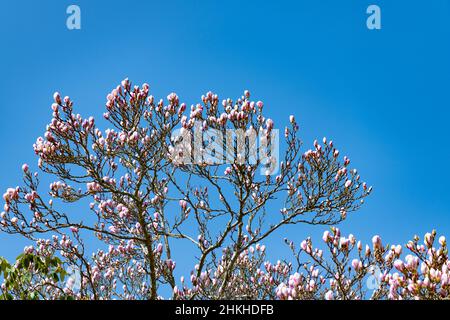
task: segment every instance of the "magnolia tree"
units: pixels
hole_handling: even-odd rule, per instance
[[[395,299],[446,298],[450,287],[448,257],[445,238],[439,238],[439,247],[434,247],[436,233],[426,234],[424,246],[416,238],[405,246],[411,252],[404,257],[401,246],[384,246],[377,235],[371,245],[365,247],[351,235],[344,238],[335,226],[361,206],[371,190],[349,166],[350,160],[341,156],[331,140],[314,141],[312,150],[303,150],[296,119],[291,115],[281,144],[273,121],[264,117],[262,101],[251,101],[249,91],[235,101],[228,99],[219,102],[218,96],[210,92],[202,96],[201,103],[191,106],[190,113],[174,92],[159,102],[150,94],[148,85],[134,86],[126,79],[107,96],[106,111],[103,116],[111,127],[102,131],[92,117],[84,118],[76,113],[71,99],[54,93],[53,116],[43,137],[38,138],[34,146],[40,171],[52,180],[48,191],[40,187],[40,175],[23,164],[24,184],[7,190],[3,197],[5,204],[0,219],[0,231],[33,241],[13,267],[3,259],[0,270],[3,280],[0,293],[2,298],[77,299],[357,299]],[[293,255],[292,261],[267,262],[264,240],[284,227],[296,224],[329,225],[321,245],[315,248],[311,239],[306,239],[297,246],[290,240],[285,240]],[[190,245],[195,260],[191,270],[177,270],[181,278],[175,276],[177,245]],[[68,266],[78,276],[67,277]],[[77,213],[68,209],[74,202]],[[373,287],[367,285],[368,280],[374,283]]]

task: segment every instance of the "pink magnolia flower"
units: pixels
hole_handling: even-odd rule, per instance
[[[60,92],[56,92],[53,94],[53,98],[55,102],[55,103],[60,104],[61,104],[62,100],[61,102],[61,97],[59,93]]]
[[[302,250],[306,251],[308,247],[307,242],[306,240],[305,240],[301,242],[300,246]]]
[[[290,122],[291,124],[295,124],[296,123],[294,115],[290,115],[289,120],[290,118]]]
[[[185,200],[180,200],[179,203],[180,207],[184,210],[186,210],[187,206],[187,201]]]
[[[114,234],[118,232],[117,228],[115,226],[111,226],[108,228],[110,232]]]
[[[426,233],[424,237],[424,244],[428,246],[432,246],[433,241],[432,240],[433,238],[431,233]]]
[[[256,104],[259,109],[262,109],[264,104],[263,103],[262,101],[258,101]]]
[[[325,295],[325,299],[328,300],[334,300],[334,296],[332,291],[330,290],[326,292]]]
[[[323,234],[323,237],[322,238],[324,242],[328,242],[330,239],[330,233],[327,229]]]
[[[378,249],[381,248],[381,243],[382,245],[381,238],[377,235],[375,235],[372,239],[372,243],[374,248]]]
[[[403,271],[405,267],[403,261],[398,259],[399,260],[395,260],[394,265],[395,268],[401,272]]]
[[[362,268],[362,262],[357,259],[353,259],[351,265],[352,263],[352,267],[357,271],[361,270]]]
[[[395,254],[400,255],[402,251],[402,246],[400,245],[398,245],[394,247],[394,250]]]
[[[334,150],[333,154],[334,158],[337,158],[339,155],[339,150]]]
[[[274,123],[272,119],[267,119],[266,122],[267,129],[270,131],[273,129],[274,125]]]

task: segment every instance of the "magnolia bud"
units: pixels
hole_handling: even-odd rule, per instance
[[[289,120],[290,118],[290,123],[293,124],[295,124],[295,117],[292,115],[290,115]]]
[[[357,271],[361,270],[360,269],[360,265],[361,265],[359,260],[357,259],[353,259],[351,265],[352,263],[352,267]]]
[[[27,164],[23,164],[22,167],[22,171],[25,173],[27,173],[29,169],[28,165]]]
[[[375,249],[380,248],[381,248],[381,238],[377,235],[375,235],[372,239],[373,246]]]
[[[332,300],[334,299],[333,292],[330,290],[326,292],[325,295],[325,299],[328,300]]]
[[[399,260],[395,260],[394,265],[395,268],[401,272],[404,270],[404,265],[403,261],[398,259]]]
[[[330,238],[330,233],[328,230],[323,233],[323,237],[322,238],[324,242],[328,242]]]
[[[53,96],[55,103],[60,104],[61,104],[61,97],[59,93],[57,92],[56,91],[53,95]]]

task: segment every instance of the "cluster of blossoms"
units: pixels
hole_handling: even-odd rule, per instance
[[[174,299],[215,299],[219,298],[236,299],[275,299],[275,293],[274,288],[285,279],[291,270],[291,266],[283,262],[279,261],[275,264],[264,261],[266,248],[265,245],[256,244],[241,252],[235,262],[234,270],[228,276],[230,281],[223,281],[227,279],[228,265],[230,264],[232,251],[228,248],[222,249],[222,255],[215,267],[207,268],[198,275],[199,265],[197,264],[191,272],[189,280],[190,286],[183,275],[181,278],[181,286],[174,287]]]
[[[445,237],[441,236],[439,240],[439,247],[434,247],[436,232],[427,233],[424,238],[424,244],[420,244],[419,237],[415,236],[413,241],[408,242],[405,246],[409,253],[401,255],[405,249],[400,245],[383,246],[380,236],[373,236],[371,245],[364,245],[351,234],[347,237],[341,236],[339,229],[333,227],[331,232],[325,231],[323,237],[325,245],[323,249],[313,248],[311,239],[307,239],[302,242],[299,251],[294,253],[299,266],[296,273],[290,275],[289,279],[279,284],[276,290],[276,294],[279,299],[293,300],[298,299],[324,299],[329,300],[338,299],[343,300],[358,299],[391,299],[395,300],[412,299],[447,299],[450,293],[449,276],[450,259],[449,261]],[[295,250],[294,244],[289,242],[291,249]],[[307,259],[303,262],[302,255],[306,255]]]
[[[24,185],[8,189],[3,196],[4,208],[0,215],[0,231],[25,237],[36,244],[26,248],[25,255],[36,257],[33,263],[46,260],[45,256],[62,258],[56,269],[71,266],[77,270],[80,278],[77,282],[73,277],[49,281],[48,274],[34,280],[42,298],[54,299],[69,296],[80,299],[159,299],[168,287],[175,299],[248,299],[357,299],[365,298],[364,281],[376,267],[381,271],[380,286],[370,297],[388,299],[446,297],[448,288],[447,252],[445,246],[433,249],[434,234],[423,247],[416,240],[407,245],[412,254],[401,260],[402,247],[385,248],[377,237],[371,247],[364,248],[352,235],[345,239],[336,228],[324,235],[325,245],[321,248],[313,248],[311,239],[304,240],[295,254],[297,263],[281,261],[270,263],[265,260],[266,248],[262,243],[270,235],[288,225],[304,223],[315,225],[336,225],[361,206],[372,189],[363,182],[347,157],[342,157],[332,141],[325,138],[314,142],[310,150],[303,150],[297,121],[293,115],[284,131],[286,149],[281,157],[275,156],[276,128],[273,120],[263,115],[264,102],[252,100],[249,90],[236,100],[220,98],[210,91],[201,97],[201,102],[188,108],[174,92],[158,101],[150,93],[150,85],[134,86],[127,78],[107,95],[103,122],[110,123],[110,129],[100,130],[101,121],[75,113],[73,100],[55,93],[52,108],[53,116],[44,133],[34,145],[40,171],[53,178],[47,193],[41,189],[39,174],[23,164]],[[188,281],[175,278],[177,245],[181,241],[191,244],[196,261]],[[67,211],[72,203],[86,204],[86,212],[71,215]],[[280,211],[268,212],[280,198]],[[257,135],[262,146],[253,153]],[[92,242],[98,244],[97,251],[90,248]],[[3,287],[17,297],[19,292]],[[306,255],[309,260],[302,262],[300,255]],[[189,136],[194,137],[192,143],[186,143]],[[331,260],[327,260],[326,250],[331,254]],[[209,132],[222,135],[212,137]],[[200,149],[194,146],[200,140]]]

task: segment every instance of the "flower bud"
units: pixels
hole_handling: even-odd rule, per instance
[[[432,244],[432,234],[430,233],[426,233],[424,239],[424,244],[427,246],[431,246]]]
[[[399,259],[397,259],[396,261],[395,259],[394,266],[395,268],[401,272],[403,271],[405,267],[403,261]]]
[[[290,115],[289,120],[290,118],[290,123],[293,124],[295,124],[296,120],[295,122],[295,118],[294,115]]]
[[[382,245],[381,238],[377,235],[376,235],[372,238],[372,242],[374,249],[380,249]]]
[[[269,131],[273,129],[274,125],[274,123],[272,119],[268,119],[267,118],[266,123],[267,128]]]
[[[53,100],[54,98],[55,103],[60,104],[61,104],[62,100],[61,102],[61,97],[59,93],[57,92],[56,91],[53,95]]]
[[[326,292],[325,295],[325,300],[334,300],[333,292],[330,290]]]
[[[351,265],[352,263],[352,267],[357,271],[361,270],[360,269],[360,265],[362,268],[362,266],[361,262],[357,259],[353,259]]]
[[[327,243],[330,239],[330,233],[327,229],[323,234],[323,238],[322,236],[323,241]]]

